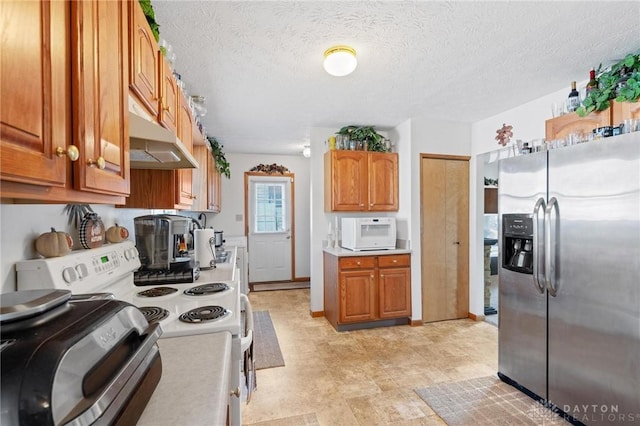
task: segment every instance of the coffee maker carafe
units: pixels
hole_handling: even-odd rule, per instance
[[[189,252],[188,247],[191,238],[190,234],[192,219],[184,216],[164,214],[158,215],[147,215],[134,218],[135,239],[141,262],[142,268],[150,270],[172,270],[188,268],[192,259]]]

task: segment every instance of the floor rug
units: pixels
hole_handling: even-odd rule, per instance
[[[270,315],[268,311],[253,311],[254,325],[254,352],[255,366],[256,370],[284,366],[284,361],[277,337]]]
[[[305,289],[310,288],[310,282],[308,281],[306,282],[287,282],[265,283],[259,283],[251,284],[251,291],[259,292],[260,291],[285,290],[296,289]]]
[[[525,394],[505,383],[495,376],[489,376],[457,382],[440,384],[414,390],[449,426],[484,425],[568,425],[569,423]]]

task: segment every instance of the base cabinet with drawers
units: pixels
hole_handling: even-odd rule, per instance
[[[410,254],[397,254],[369,256],[337,256],[324,251],[324,308],[325,316],[338,331],[388,325],[407,324],[411,313],[411,283]]]

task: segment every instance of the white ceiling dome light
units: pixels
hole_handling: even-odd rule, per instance
[[[303,148],[302,155],[306,158],[310,158],[311,154],[310,147],[310,145],[305,145]]]
[[[354,71],[357,65],[356,53],[354,49],[348,46],[340,45],[338,46],[334,46],[328,49],[324,53],[324,68],[330,75],[339,77],[347,75]]]

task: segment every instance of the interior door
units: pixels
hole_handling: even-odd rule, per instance
[[[468,317],[469,280],[468,276],[469,226],[469,176],[468,157],[450,156],[423,155],[421,163],[422,279],[422,319],[426,322]]]
[[[293,203],[292,192],[293,174],[280,176],[262,175],[248,175],[248,232],[249,264],[249,279],[251,283],[262,282],[291,281],[293,276],[292,267],[292,222]]]

